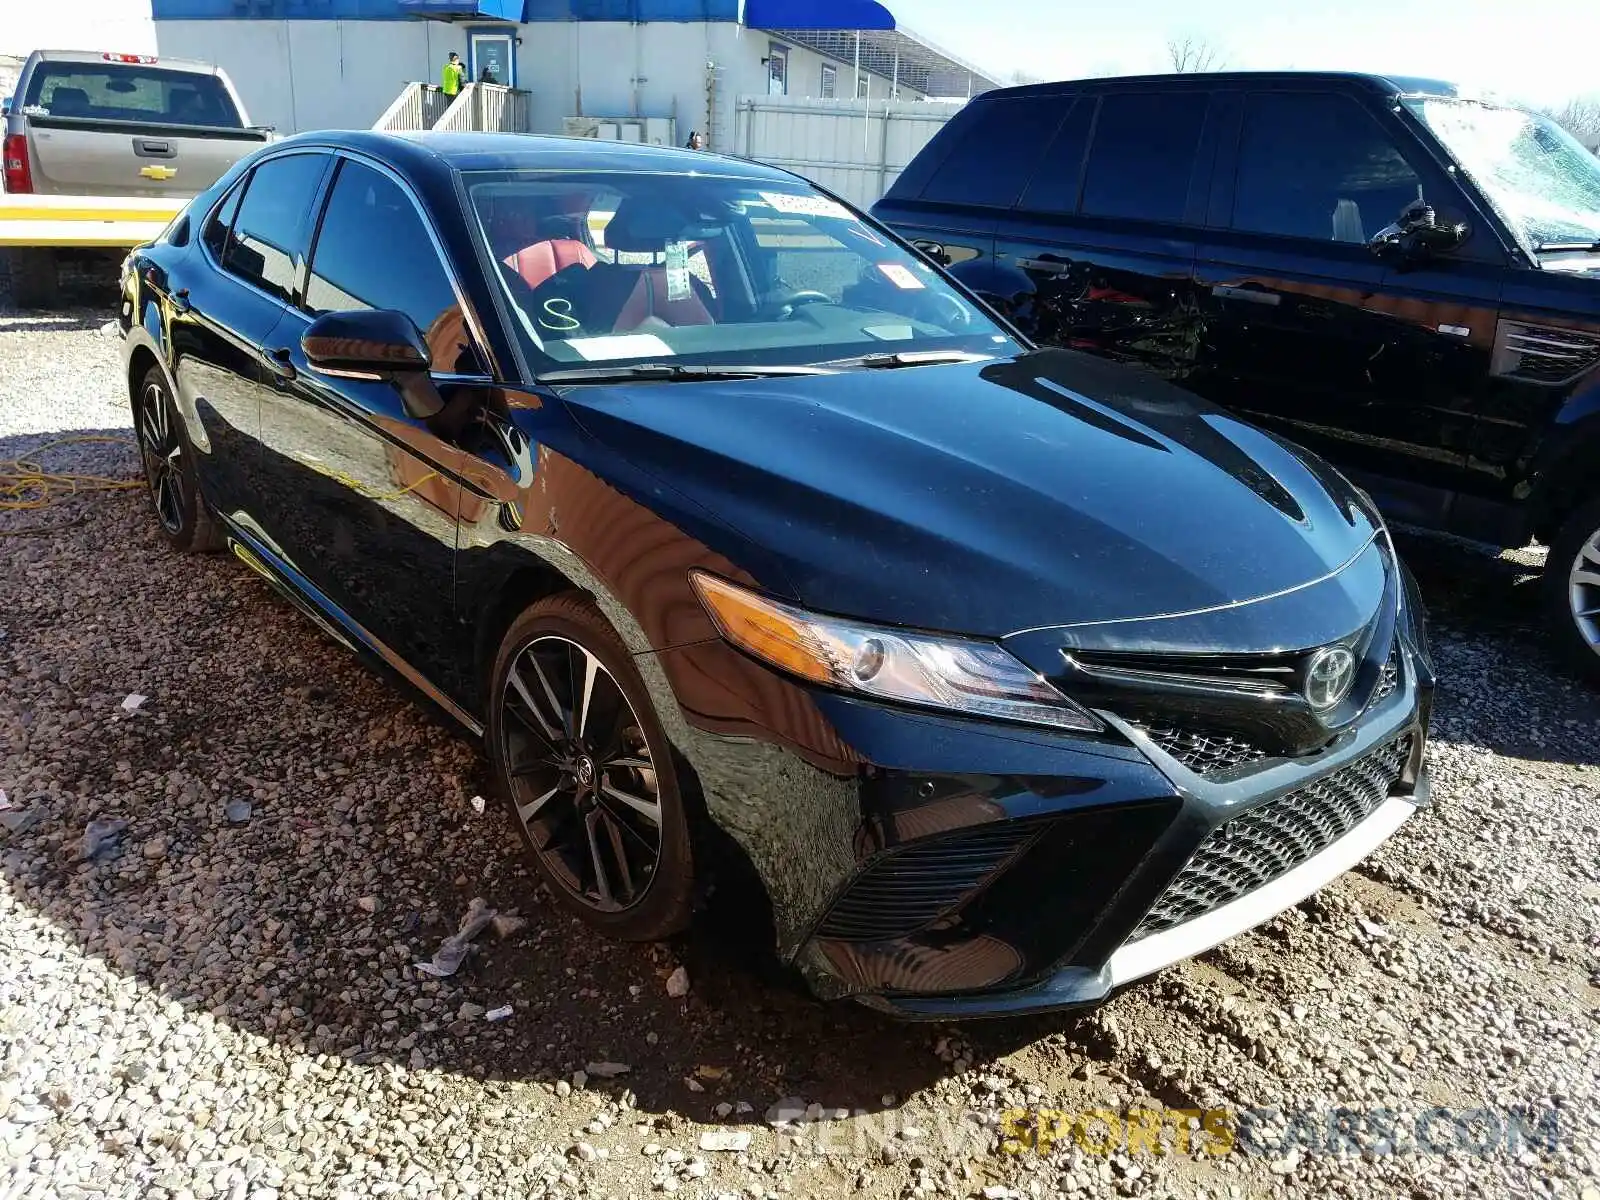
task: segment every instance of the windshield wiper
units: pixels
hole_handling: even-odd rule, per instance
[[[1576,252],[1593,253],[1600,252],[1600,241],[1593,242],[1544,242],[1536,243],[1534,247],[1535,251],[1540,253],[1551,252]]]
[[[861,356],[827,361],[823,366],[840,368],[883,369],[984,361],[991,359],[992,355],[961,351],[931,350],[868,354]]]
[[[833,372],[814,366],[752,365],[704,365],[667,363],[663,362],[618,366],[601,366],[550,371],[536,376],[536,382],[543,384],[623,382],[632,381],[703,381],[752,379],[770,377],[801,376],[828,374]]]

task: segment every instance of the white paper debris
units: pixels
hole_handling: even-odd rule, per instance
[[[748,1130],[717,1129],[704,1132],[699,1137],[699,1147],[702,1151],[717,1152],[744,1152],[749,1148],[752,1136]]]
[[[474,947],[471,940],[492,922],[497,915],[496,910],[490,909],[481,898],[473,898],[456,934],[446,938],[429,962],[415,964],[415,968],[422,973],[438,978],[449,977],[456,972]]]
[[[514,1009],[512,1005],[505,1005],[505,1006],[490,1010],[485,1013],[484,1020],[491,1022],[499,1022],[509,1019],[513,1014]]]
[[[679,966],[671,973],[666,982],[667,994],[673,998],[682,998],[689,993],[691,986],[689,977],[686,968]]]
[[[147,700],[146,696],[136,693],[130,693],[121,703],[120,707],[122,711],[128,714],[136,713]]]
[[[469,802],[474,812],[481,815],[486,811],[486,801],[484,797],[480,795],[474,795]]]

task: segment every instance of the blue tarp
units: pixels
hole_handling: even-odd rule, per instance
[[[897,27],[893,13],[875,0],[745,0],[744,22],[748,27],[760,29],[893,31]]]

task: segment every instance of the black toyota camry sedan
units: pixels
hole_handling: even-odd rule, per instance
[[[656,940],[684,928],[718,866],[761,882],[777,951],[824,997],[850,996],[903,1016],[941,1018],[1079,1005],[1266,920],[1358,862],[1427,802],[1424,750],[1432,680],[1417,594],[1368,498],[1321,461],[1180,391],[1089,356],[1033,349],[883,227],[793,175],[747,162],[661,148],[525,137],[347,134],[291,137],[246,159],[126,262],[121,315],[127,382],[156,522],[178,550],[230,549],[339,642],[393,673],[482,740],[495,783],[541,875],[561,903],[606,934]]]

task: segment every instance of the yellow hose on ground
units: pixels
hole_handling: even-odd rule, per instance
[[[75,435],[52,440],[33,449],[27,456],[8,461],[0,460],[0,512],[36,511],[48,508],[67,496],[82,493],[138,489],[144,486],[143,481],[72,472],[56,472],[45,470],[38,460],[45,452],[64,445],[90,443],[135,445],[132,438],[104,435]],[[81,520],[56,525],[0,530],[0,536],[15,536],[55,532],[79,524]]]

